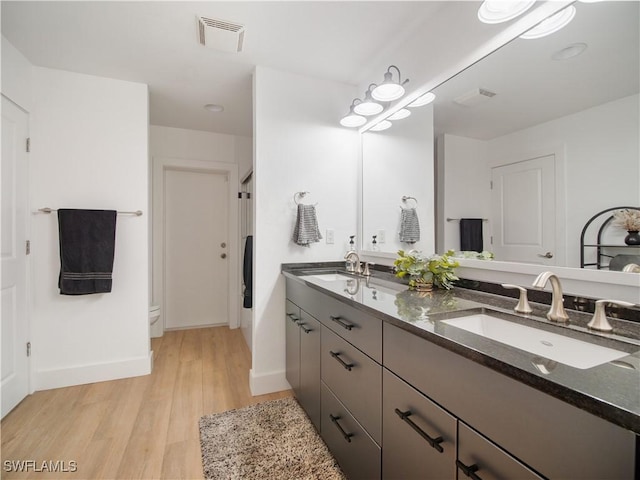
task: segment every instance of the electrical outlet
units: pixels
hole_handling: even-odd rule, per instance
[[[378,233],[377,239],[377,243],[381,244],[386,242],[386,235],[385,230],[379,230]]]
[[[327,229],[325,239],[326,237],[326,244],[334,244],[334,230],[332,229]]]

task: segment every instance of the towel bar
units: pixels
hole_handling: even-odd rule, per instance
[[[140,210],[136,210],[138,211],[117,211],[118,214],[123,215],[129,215],[142,216],[143,214],[144,213]],[[40,208],[39,207],[38,212],[49,214],[58,210],[56,209],[52,209],[48,207],[43,207],[45,208]]]
[[[448,222],[456,221],[460,221],[460,218],[451,218],[447,217],[446,220]],[[489,221],[489,219],[487,219],[483,218],[482,221],[485,222]]]

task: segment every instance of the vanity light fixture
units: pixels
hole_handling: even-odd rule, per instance
[[[386,118],[389,120],[398,120],[403,119],[411,115],[411,111],[405,108],[402,108],[388,117]]]
[[[367,116],[376,115],[383,111],[384,107],[379,103],[375,101],[372,97],[371,91],[371,87],[377,85],[372,83],[369,86],[365,94],[365,99],[353,107],[356,114]]]
[[[369,129],[369,131],[382,131],[387,129],[391,127],[392,123],[388,120],[382,120],[382,121],[378,123]]]
[[[541,22],[536,26],[520,36],[523,39],[538,39],[556,32],[571,22],[576,13],[576,8],[572,5],[571,5]]]
[[[518,1],[510,0],[485,0],[480,7],[478,11],[478,18],[482,23],[493,24],[502,23],[513,19],[524,13],[526,11],[535,3],[535,0]]]
[[[407,79],[403,82],[401,78],[401,71],[394,65],[390,65],[384,75],[384,79],[382,83],[376,86],[371,92],[372,97],[377,100],[387,102],[395,100],[403,96],[405,92],[404,86],[409,80]],[[394,82],[391,69],[396,69],[398,76],[398,80]]]
[[[357,104],[362,101],[359,99],[354,99],[351,104],[349,113],[343,117],[340,121],[340,125],[347,127],[358,127],[364,125],[366,122],[366,118],[363,116],[355,113],[354,109]]]
[[[418,107],[426,105],[430,103],[435,99],[435,95],[431,92],[428,92],[419,97],[414,101],[408,104],[407,106],[412,108],[414,107]]]

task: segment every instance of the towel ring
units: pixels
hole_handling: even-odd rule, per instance
[[[413,200],[415,203],[414,208],[418,206],[418,202],[416,198],[411,196],[402,196],[402,202],[406,204],[409,200]]]
[[[303,198],[307,195],[312,193],[307,191],[302,191],[300,192],[296,192],[293,197],[294,202],[296,205],[300,205],[300,203],[298,200]]]

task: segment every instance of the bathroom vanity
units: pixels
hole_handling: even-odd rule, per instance
[[[512,314],[513,299],[459,288],[422,293],[408,291],[406,286],[385,279],[356,277],[330,269],[321,270],[288,265],[283,268],[287,290],[286,318],[287,378],[298,399],[349,478],[480,478],[485,480],[503,478],[638,479],[638,435],[640,431],[640,342],[612,335],[593,335],[576,326],[560,327],[544,320],[544,306],[537,305],[530,316]]]

